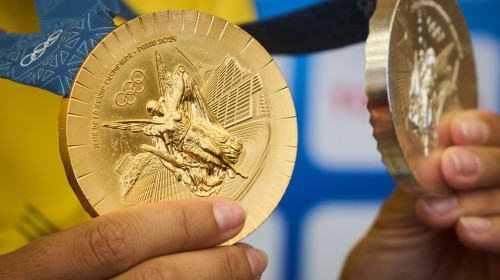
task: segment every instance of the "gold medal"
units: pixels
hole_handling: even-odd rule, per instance
[[[211,15],[189,10],[176,10],[148,14],[125,23],[105,37],[87,57],[76,76],[69,97],[63,101],[60,119],[61,131],[61,151],[70,183],[86,210],[94,216],[125,207],[151,202],[183,199],[192,197],[223,196],[242,202],[248,212],[248,219],[242,232],[226,244],[235,243],[255,230],[274,210],[286,190],[294,165],[297,146],[297,128],[294,106],[287,84],[275,62],[259,43],[237,26]]]
[[[455,0],[380,0],[370,23],[370,33],[366,47],[367,63],[366,72],[368,104],[375,136],[384,163],[398,185],[418,194],[445,195],[450,191],[440,181],[439,155],[445,140],[439,138],[439,125],[453,113],[459,110],[477,107],[477,86],[475,68],[471,42],[467,27],[459,7]]]

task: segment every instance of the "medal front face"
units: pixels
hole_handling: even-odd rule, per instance
[[[94,216],[125,207],[152,202],[184,199],[194,197],[223,196],[242,202],[248,212],[248,219],[243,231],[227,244],[238,241],[253,231],[271,214],[285,192],[293,170],[297,146],[297,128],[294,106],[287,84],[274,61],[259,43],[237,26],[208,14],[185,10],[177,10],[148,14],[123,24],[103,39],[89,55],[77,74],[68,98],[64,100],[61,116],[61,151],[70,183],[87,211]]]
[[[402,0],[386,0],[379,3],[371,23],[370,36],[367,43],[367,67],[366,76],[368,85],[369,107],[374,127],[374,135],[379,143],[378,147],[389,170],[398,184],[411,189],[415,192],[438,195],[447,193],[444,189],[435,184],[439,175],[432,170],[439,167],[439,153],[446,141],[439,138],[440,124],[455,111],[477,107],[477,86],[475,68],[471,43],[467,27],[459,7],[455,0],[420,0],[416,1]],[[426,186],[426,190],[421,189],[422,184]]]

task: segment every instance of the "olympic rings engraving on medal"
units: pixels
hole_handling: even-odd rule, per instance
[[[137,70],[132,73],[130,80],[126,81],[123,86],[123,91],[116,94],[115,97],[115,102],[118,106],[122,107],[128,105],[132,105],[136,103],[137,98],[136,94],[143,92],[145,87],[143,82],[144,80],[144,74],[141,70]]]
[[[56,42],[63,30],[57,30],[48,37],[46,41],[36,46],[32,53],[28,54],[29,55],[24,56],[20,63],[21,66],[25,67],[29,65],[41,57],[44,53],[46,49]]]

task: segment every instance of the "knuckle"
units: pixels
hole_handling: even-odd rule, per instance
[[[176,226],[178,225],[179,232],[179,236],[180,244],[183,244],[189,248],[195,247],[197,241],[198,243],[198,238],[196,238],[196,234],[195,229],[192,221],[193,217],[189,211],[183,207],[179,207],[175,213],[174,217]]]
[[[234,246],[230,246],[232,247],[222,248],[221,253],[222,251],[222,265],[228,277],[227,279],[252,279],[251,273],[245,273],[244,266],[242,265],[247,259],[246,254],[240,249]]]
[[[38,238],[31,242],[28,246],[35,249],[30,250],[31,254],[24,256],[23,262],[24,261],[32,267],[38,268],[44,266],[44,262],[45,260],[53,258],[54,250],[51,249],[52,241],[49,236],[44,236],[39,238]]]
[[[88,241],[88,248],[93,255],[96,262],[101,265],[107,267],[118,267],[126,264],[130,260],[134,253],[133,250],[134,247],[128,244],[126,224],[117,220],[105,219],[104,221],[100,221],[95,227],[96,228],[90,230]]]
[[[145,263],[138,268],[137,275],[134,276],[134,279],[145,280],[164,280],[179,279],[183,278],[179,274],[177,270],[170,267],[166,267],[164,264],[153,261]]]
[[[487,207],[487,209],[492,209],[492,211],[496,212],[500,210],[500,191],[495,189],[496,190],[490,190],[488,194],[486,196],[486,201],[485,203]]]
[[[492,209],[493,206],[494,208],[496,204],[497,206],[497,197],[490,191],[486,193],[484,197],[484,204],[487,208],[488,209]]]

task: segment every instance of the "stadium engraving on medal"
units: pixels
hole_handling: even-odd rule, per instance
[[[151,202],[175,200],[193,197],[222,196],[236,200],[244,205],[248,213],[248,220],[242,232],[226,244],[237,242],[257,228],[274,210],[285,191],[294,167],[297,144],[297,130],[295,112],[288,86],[272,58],[252,37],[238,27],[208,14],[184,10],[174,10],[145,15],[124,24],[103,39],[89,55],[77,74],[68,98],[63,101],[60,120],[61,126],[61,151],[69,181],[86,210],[94,216],[125,207]]]
[[[471,43],[467,28],[459,7],[455,0],[386,0],[377,2],[377,8],[370,24],[370,34],[366,45],[367,61],[366,73],[368,102],[375,137],[384,162],[396,183],[415,193],[437,195],[447,194],[447,190],[435,183],[439,175],[431,172],[438,164],[437,159],[444,141],[439,138],[439,125],[446,117],[459,110],[477,107],[477,84]]]

